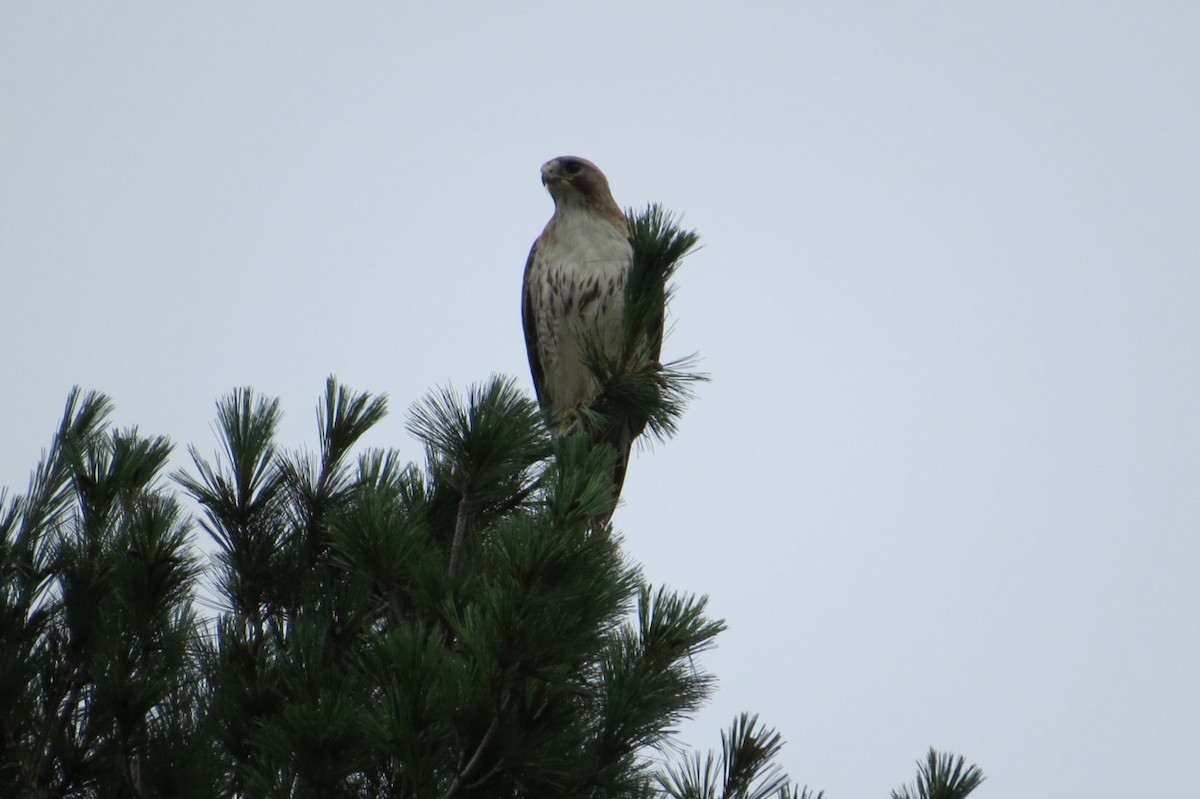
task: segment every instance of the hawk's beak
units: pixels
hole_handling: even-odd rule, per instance
[[[557,176],[555,171],[553,162],[548,162],[541,167],[541,180],[544,186],[545,186]]]

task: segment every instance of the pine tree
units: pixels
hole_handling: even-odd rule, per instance
[[[216,749],[199,731],[203,678],[194,647],[197,621],[191,602],[199,567],[189,547],[189,526],[180,503],[158,480],[171,448],[165,439],[140,437],[136,430],[110,431],[105,424],[112,405],[102,395],[73,392],[51,449],[31,479],[28,493],[10,500],[0,492],[0,796],[203,796],[192,789],[216,768]]]
[[[715,679],[696,664],[725,626],[706,615],[706,599],[648,585],[607,520],[615,453],[595,432],[617,421],[663,436],[672,434],[697,375],[686,361],[651,370],[593,359],[603,392],[571,433],[553,438],[535,403],[504,378],[494,377],[465,393],[437,390],[411,408],[408,426],[426,448],[424,466],[406,465],[395,451],[354,452],[357,442],[387,413],[387,398],[355,392],[330,378],[318,414],[319,443],[316,452],[286,452],[276,442],[280,403],[243,388],[217,403],[218,455],[210,460],[192,447],[190,467],[171,477],[200,510],[193,520],[162,474],[171,451],[167,440],[108,430],[109,400],[73,391],[57,436],[25,495],[0,503],[0,795],[59,797],[656,797],[817,799],[774,765],[783,738],[748,714],[736,719],[715,754],[685,756],[669,766],[675,728],[711,694]],[[655,206],[631,217],[635,255],[633,291],[669,293],[669,277],[696,239]],[[965,797],[983,777],[933,752],[909,796]],[[630,342],[644,338],[637,325],[662,324],[631,299]],[[218,609],[210,618],[196,613],[202,572]],[[216,547],[206,570],[192,546],[197,527]]]

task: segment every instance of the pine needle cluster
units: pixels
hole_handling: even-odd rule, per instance
[[[692,354],[672,362],[660,363],[661,347],[665,333],[665,316],[674,292],[673,279],[684,258],[696,248],[700,237],[693,231],[682,229],[673,214],[653,203],[640,211],[629,209],[626,215],[633,255],[625,289],[621,346],[615,352],[605,352],[598,342],[585,340],[585,358],[601,389],[594,401],[579,414],[579,422],[594,440],[603,440],[614,429],[629,429],[635,437],[645,430],[660,442],[673,436],[687,403],[694,397],[694,385],[707,380],[706,374],[696,371],[697,357]]]

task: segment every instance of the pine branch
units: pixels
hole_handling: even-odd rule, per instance
[[[890,799],[964,799],[976,789],[984,781],[985,777],[981,770],[974,764],[968,766],[961,755],[956,756],[949,753],[940,753],[931,747],[924,762],[918,761],[918,775],[914,783],[892,791]]]
[[[280,466],[284,485],[290,496],[291,526],[286,544],[301,571],[311,570],[325,561],[328,549],[326,522],[331,512],[349,499],[354,487],[354,470],[345,463],[352,447],[369,429],[386,415],[386,396],[374,398],[366,392],[356,394],[330,376],[327,380],[324,401],[317,411],[320,446],[319,458],[315,461],[309,456],[295,456],[283,458]]]
[[[453,535],[447,567],[447,573],[452,576],[455,572],[466,531],[470,506],[469,496],[465,493],[461,496],[457,509]]]
[[[823,799],[823,792],[815,793],[792,783],[775,761],[783,746],[782,736],[774,729],[760,725],[757,716],[744,713],[735,719],[728,732],[722,732],[720,754],[709,753],[704,757],[698,752],[681,764],[669,767],[658,775],[658,782],[667,795],[676,799],[797,799]]]
[[[262,638],[265,616],[279,601],[288,580],[281,558],[284,477],[274,438],[281,416],[278,398],[256,397],[251,388],[236,389],[218,402],[216,431],[222,451],[214,466],[203,458],[196,447],[188,447],[197,476],[179,470],[171,477],[206,510],[201,526],[219,546],[222,569],[220,588],[232,607],[244,615],[255,632],[255,640]]]
[[[758,728],[758,716],[743,713],[734,722],[728,733],[722,733],[721,743],[724,787],[722,796],[726,799],[764,799],[769,795],[777,792],[787,784],[787,778],[778,765],[771,762],[783,747],[782,736],[772,728]]]
[[[501,726],[511,695],[508,695],[496,712],[491,723],[479,743],[471,757],[455,776],[447,790],[443,795],[441,799],[450,799],[463,787],[467,780],[471,779],[482,763],[482,758],[485,752],[491,745]]]
[[[345,457],[356,442],[371,428],[387,415],[387,394],[374,397],[367,393],[354,393],[347,387],[339,384],[334,376],[327,379],[323,409],[318,409],[318,423],[323,461],[323,473],[331,475],[336,474]]]
[[[621,347],[618,352],[607,352],[594,335],[584,334],[584,360],[601,387],[594,401],[569,421],[598,441],[613,439],[613,431],[627,429],[636,436],[646,429],[660,441],[673,436],[686,404],[694,397],[694,384],[708,380],[708,376],[695,370],[696,356],[687,356],[664,365],[660,361],[667,309],[675,290],[671,282],[682,261],[696,246],[700,237],[694,232],[680,228],[674,216],[655,203],[641,211],[627,210],[629,238],[633,253],[625,289]]]
[[[453,573],[458,568],[469,525],[475,512],[511,509],[513,496],[527,486],[529,469],[548,455],[548,439],[535,403],[520,393],[511,379],[494,377],[488,383],[470,388],[465,403],[452,389],[442,389],[414,406],[410,414],[409,430],[425,443],[431,472],[442,477],[458,495],[448,554],[448,572]]]
[[[698,244],[699,236],[693,231],[680,228],[674,215],[657,204],[649,204],[644,211],[627,210],[626,214],[633,256],[626,289],[624,321],[624,352],[627,362],[634,361],[639,354],[657,359],[657,352],[638,352],[648,340],[662,340],[664,313],[675,291],[670,282],[682,261]]]
[[[244,548],[251,524],[274,502],[281,485],[274,439],[281,415],[278,399],[255,397],[251,388],[237,389],[217,403],[218,418],[216,431],[223,451],[215,466],[209,464],[194,446],[188,448],[198,477],[179,470],[172,477],[205,508],[208,521],[204,528],[222,549],[232,554]]]
[[[41,539],[46,531],[58,527],[64,514],[68,513],[73,499],[71,482],[75,473],[74,465],[80,450],[104,432],[113,408],[111,401],[105,396],[96,392],[82,393],[78,386],[69,393],[63,417],[48,456],[44,457],[31,479],[28,494],[19,502],[23,524],[17,535],[18,542]]]

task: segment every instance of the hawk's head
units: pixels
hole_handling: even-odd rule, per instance
[[[573,156],[562,156],[546,162],[541,169],[542,181],[559,208],[582,208],[597,212],[610,212],[615,208],[619,213],[619,208],[612,196],[607,179],[595,164],[585,159]]]

